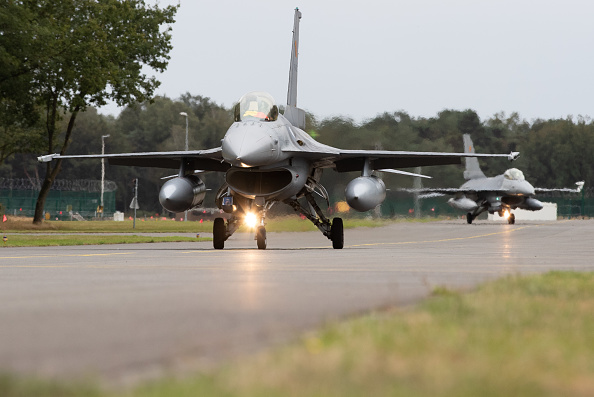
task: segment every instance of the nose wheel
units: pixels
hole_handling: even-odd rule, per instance
[[[514,214],[510,214],[508,218],[508,224],[513,224],[511,225],[515,224],[515,216]]]
[[[259,226],[256,230],[256,236],[257,245],[258,249],[266,249],[267,244],[266,231],[264,226]]]

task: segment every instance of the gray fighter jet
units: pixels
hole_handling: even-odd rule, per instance
[[[577,188],[573,189],[568,188],[550,189],[533,187],[524,177],[523,172],[516,168],[507,169],[503,174],[493,177],[486,177],[480,168],[477,157],[467,157],[464,177],[467,181],[459,188],[437,188],[415,189],[404,189],[405,191],[420,194],[424,197],[442,196],[448,194],[455,196],[447,201],[454,208],[467,212],[467,223],[471,224],[476,217],[486,211],[492,214],[497,213],[502,217],[506,218],[509,224],[515,224],[515,215],[510,211],[516,208],[533,211],[543,209],[543,204],[533,196],[537,193],[548,192],[580,192],[585,182],[576,182]],[[463,140],[466,153],[476,153],[470,135],[464,134]]]
[[[213,244],[215,249],[223,249],[226,240],[244,223],[254,222],[255,238],[258,249],[265,249],[267,244],[265,222],[266,213],[275,204],[281,202],[291,206],[295,211],[304,215],[330,240],[334,249],[343,249],[343,223],[341,218],[328,219],[314,198],[319,195],[329,207],[329,195],[320,182],[323,170],[329,168],[339,172],[360,172],[361,176],[354,179],[346,186],[345,194],[347,203],[357,211],[367,211],[376,207],[386,198],[386,188],[382,180],[373,174],[374,170],[414,175],[394,168],[455,164],[461,164],[461,158],[469,155],[461,153],[359,150],[344,150],[318,143],[305,132],[305,111],[297,107],[297,77],[300,11],[295,9],[287,103],[284,114],[280,114],[274,99],[265,92],[251,92],[243,96],[234,107],[234,122],[225,134],[220,147],[203,150],[92,155],[65,155],[53,154],[39,157],[39,161],[45,162],[60,158],[108,158],[109,164],[177,169],[178,175],[164,183],[158,196],[163,207],[172,212],[182,212],[202,205],[207,188],[199,176],[200,172],[225,172],[225,181],[216,194],[216,205],[229,215],[228,219],[215,218],[213,229]],[[519,153],[508,154],[484,154],[475,156],[515,159]]]

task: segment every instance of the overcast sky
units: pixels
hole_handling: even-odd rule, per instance
[[[320,119],[333,116],[348,116],[359,122],[381,113],[402,110],[415,117],[432,117],[444,109],[475,109],[483,120],[501,111],[507,114],[516,111],[526,120],[560,118],[570,115],[594,116],[594,0],[369,0],[352,2],[341,0],[294,0],[210,1],[182,0],[173,29],[173,48],[167,72],[155,75],[163,83],[156,93],[175,99],[185,92],[208,97],[217,103],[229,107],[245,93],[256,90],[269,92],[280,105],[286,102],[294,7],[301,9],[298,92],[297,104]],[[101,108],[102,113],[118,114],[119,110],[114,105]],[[160,0],[160,6],[178,3],[171,0]]]

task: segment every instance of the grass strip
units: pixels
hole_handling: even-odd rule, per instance
[[[413,309],[391,309],[328,325],[321,330],[306,335],[292,345],[240,360],[211,373],[176,379],[164,379],[143,385],[131,390],[106,392],[80,385],[80,394],[69,394],[72,386],[49,383],[47,389],[30,391],[22,379],[11,377],[0,379],[0,395],[7,397],[52,396],[66,395],[136,397],[181,396],[440,396],[497,396],[510,395],[533,396],[589,396],[594,394],[594,273],[551,272],[546,274],[523,277],[513,276],[485,284],[472,293],[464,294],[443,288],[436,289],[432,297]]]
[[[191,233],[212,232],[213,221],[195,222],[183,222],[168,220],[137,220],[134,229],[132,221],[126,220],[122,222],[110,221],[46,221],[39,225],[33,225],[31,219],[19,218],[9,218],[8,222],[0,223],[0,233],[28,233],[32,232],[57,233],[71,232],[82,233],[159,233]],[[271,218],[266,218],[266,229],[270,232],[290,232],[313,231],[318,229],[308,220],[295,215]],[[353,218],[344,218],[344,228],[369,227],[375,227],[384,226],[395,223],[418,222],[427,222],[441,220],[437,218],[423,218],[419,219],[411,218],[389,219]],[[241,227],[239,231],[250,232],[247,228]]]
[[[16,234],[7,236],[7,242],[0,242],[3,247],[65,246],[84,245],[126,244],[133,243],[147,243],[170,242],[189,242],[212,241],[212,238],[195,238],[179,236],[167,236],[159,237],[131,235],[86,235],[82,234],[68,235],[35,235]]]

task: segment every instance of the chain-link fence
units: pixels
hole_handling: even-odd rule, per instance
[[[44,210],[47,219],[70,220],[76,218],[90,219],[99,215],[98,211],[101,203],[101,180],[56,180],[46,199]],[[40,187],[40,181],[32,179],[18,179],[0,178],[0,212],[7,215],[32,217],[34,215],[35,207]],[[103,217],[111,217],[115,211],[115,202],[116,184],[112,181],[105,181],[105,187],[103,196],[104,202]]]

